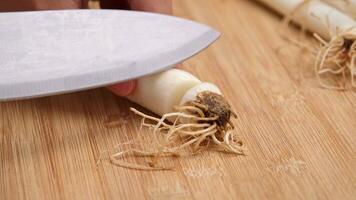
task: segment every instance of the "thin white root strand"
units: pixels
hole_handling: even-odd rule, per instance
[[[150,163],[149,166],[138,164],[126,162],[122,160],[123,157],[132,156],[143,156],[154,157],[158,155],[162,156],[163,154],[159,152],[147,152],[135,149],[129,149],[129,150],[121,152],[119,152],[111,156],[110,157],[110,161],[114,164],[118,166],[130,169],[143,170],[172,170],[175,168],[171,167],[155,166],[154,163]]]

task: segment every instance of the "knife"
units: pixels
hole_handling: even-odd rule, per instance
[[[219,33],[208,26],[184,19],[165,15],[133,11],[111,10],[64,10],[60,11],[41,11],[0,13],[0,101],[22,99],[65,93],[104,86],[125,81],[167,69],[176,64],[183,61],[204,49],[219,37]]]

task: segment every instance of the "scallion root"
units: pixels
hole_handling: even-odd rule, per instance
[[[342,90],[346,89],[347,78],[349,75],[351,86],[356,89],[356,83],[355,79],[356,73],[355,67],[356,51],[356,39],[355,28],[336,34],[328,43],[316,34],[313,35],[317,38],[321,45],[320,49],[316,57],[315,62],[315,72],[321,86],[330,89]],[[329,74],[337,77],[341,77],[340,83],[337,85],[332,85],[325,83],[321,77],[325,74]]]
[[[159,118],[145,114],[133,108],[130,108],[132,112],[142,117],[141,126],[147,127],[151,129],[157,146],[155,151],[151,152],[134,149],[123,151],[111,156],[110,159],[112,163],[121,167],[144,170],[165,170],[174,169],[171,167],[165,167],[151,164],[147,165],[142,165],[124,162],[122,158],[126,156],[147,156],[156,158],[164,156],[178,156],[183,155],[183,151],[187,151],[191,154],[195,154],[202,151],[211,149],[239,155],[244,155],[245,151],[243,144],[237,137],[231,118],[237,118],[236,114],[232,111],[229,105],[221,95],[210,92],[202,92],[197,95],[196,100],[187,102],[182,105],[175,107],[175,112],[165,114]]]
[[[278,1],[270,0],[259,0],[263,3],[275,9],[284,15],[284,19],[282,23],[282,30],[288,30],[289,24],[293,21],[300,25],[302,31],[301,32],[304,36],[305,30],[309,30],[318,41],[318,46],[311,47],[305,43],[289,37],[285,34],[281,35],[291,43],[306,50],[315,55],[314,66],[316,76],[320,86],[328,89],[343,90],[347,89],[350,84],[352,88],[356,88],[356,82],[355,78],[356,74],[355,64],[356,52],[356,24],[353,19],[342,12],[333,7],[319,0],[282,0]],[[326,81],[327,78],[336,79],[336,85]],[[333,17],[335,18],[329,18],[329,14]],[[347,5],[347,1],[342,4]],[[325,2],[333,2],[329,0]],[[323,26],[323,30],[319,28]]]

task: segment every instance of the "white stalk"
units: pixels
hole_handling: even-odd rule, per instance
[[[143,77],[138,79],[138,83],[134,93],[127,97],[132,101],[137,103],[159,115],[163,116],[162,115],[173,112],[175,106],[177,106],[189,100],[194,100],[198,93],[202,91],[209,91],[221,94],[220,90],[215,85],[211,84],[203,83],[197,78],[191,74],[182,70],[176,69],[171,69],[166,71],[159,73]],[[185,101],[182,100],[184,96]]]
[[[345,13],[354,19],[356,19],[356,0],[321,0],[336,8]]]
[[[187,102],[196,100],[196,98],[197,94],[198,94],[205,91],[209,91],[217,94],[222,95],[222,94],[219,88],[215,85],[211,83],[202,83],[200,84],[199,84],[186,91],[186,92],[182,98],[181,97],[180,105],[182,105]]]
[[[287,16],[291,14],[294,16],[291,16],[293,21],[303,26],[313,33],[316,33],[328,41],[330,39],[338,33],[338,31],[345,31],[355,27],[356,23],[353,19],[340,11],[329,5],[323,2],[316,0],[257,0],[268,6],[275,10],[281,14]],[[291,12],[295,12],[294,14]]]

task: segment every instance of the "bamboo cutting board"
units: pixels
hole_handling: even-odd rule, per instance
[[[176,171],[146,172],[123,169],[112,165],[105,158],[117,144],[126,142],[140,134],[150,134],[146,129],[139,130],[140,119],[128,111],[130,106],[137,106],[122,98],[116,97],[104,89],[99,89],[58,96],[22,101],[0,103],[0,199],[356,199],[356,91],[343,92],[326,90],[320,88],[313,74],[313,67],[308,56],[302,56],[301,50],[285,43],[276,32],[280,18],[265,8],[252,1],[244,0],[175,0],[174,5],[176,15],[208,24],[222,32],[222,37],[213,45],[205,51],[186,62],[183,67],[203,80],[213,82],[220,86],[238,114],[236,129],[248,148],[248,156],[237,156],[211,152],[187,158],[170,158],[160,161],[165,164],[176,166]],[[101,163],[96,164],[99,158],[103,158]],[[132,162],[141,160],[132,158]]]

